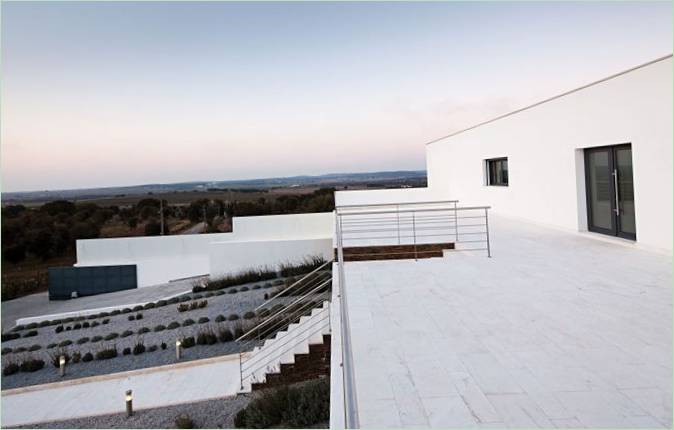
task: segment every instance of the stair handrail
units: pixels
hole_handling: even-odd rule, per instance
[[[331,260],[327,261],[320,266],[310,272],[306,274],[300,279],[295,282],[291,285],[269,299],[254,309],[256,311],[262,307],[266,305],[275,299],[291,289],[298,284],[311,275],[319,271],[323,268],[332,263],[334,259],[329,259]]]
[[[307,293],[290,303],[285,306],[272,315],[268,316],[265,320],[252,328],[238,338],[237,337],[236,341],[240,341],[244,339],[247,335],[263,326],[294,304],[302,300],[319,289],[324,287],[327,283],[332,282],[332,278],[329,278],[313,289]]]

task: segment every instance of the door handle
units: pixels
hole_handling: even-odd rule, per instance
[[[614,169],[612,175],[613,175],[614,183],[615,204],[615,208],[614,210],[616,214],[616,216],[620,216],[619,204],[618,185],[618,178],[617,169]]]

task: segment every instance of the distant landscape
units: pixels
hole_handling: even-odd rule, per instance
[[[144,195],[163,194],[166,198],[184,193],[193,193],[252,192],[260,190],[271,191],[294,189],[320,188],[353,189],[399,187],[405,186],[416,187],[426,185],[426,171],[391,171],[360,173],[336,173],[313,176],[300,176],[241,180],[211,181],[198,181],[164,184],[149,184],[115,187],[13,192],[2,193],[2,205],[15,204],[33,205],[56,200],[93,201],[111,200],[132,201]],[[190,196],[176,197],[178,203],[189,203]]]
[[[231,181],[211,181],[84,189],[2,193],[2,300],[8,300],[47,289],[47,271],[49,267],[71,265],[76,262],[76,241],[80,239],[228,232],[232,229],[231,217],[242,216],[327,212],[334,210],[334,190],[344,190],[422,187],[427,185],[426,171],[396,171],[386,172],[323,175]]]

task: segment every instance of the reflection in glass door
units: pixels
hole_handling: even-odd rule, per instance
[[[635,215],[632,166],[631,144],[585,149],[586,184],[588,219],[588,230],[636,240]]]

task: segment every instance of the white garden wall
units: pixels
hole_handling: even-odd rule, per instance
[[[333,241],[332,237],[316,239],[297,239],[231,242],[215,243],[210,244],[210,257],[211,277],[216,278],[231,273],[235,273],[253,267],[267,266],[271,268],[276,268],[283,263],[301,262],[304,258],[314,256],[322,256],[327,260],[332,259],[333,251]]]
[[[460,200],[461,205],[491,205],[494,212],[566,229],[581,231],[587,230],[585,199],[583,148],[628,143],[632,144],[637,240],[637,245],[672,252],[672,114],[672,56],[530,108],[442,139],[427,146],[427,157],[429,186],[437,195]],[[493,187],[485,185],[484,159],[508,157],[509,187]]]
[[[138,286],[141,287],[165,283],[173,280],[209,274],[213,272],[223,272],[217,266],[220,260],[214,259],[216,266],[211,267],[210,249],[209,245],[216,242],[221,244],[235,240],[239,242],[251,240],[259,241],[268,240],[329,238],[331,242],[334,234],[334,217],[332,213],[239,217],[233,218],[233,233],[225,233],[143,237],[77,240],[77,266],[89,266],[127,264],[136,264],[138,269]],[[248,267],[260,264],[254,259],[249,261]]]

